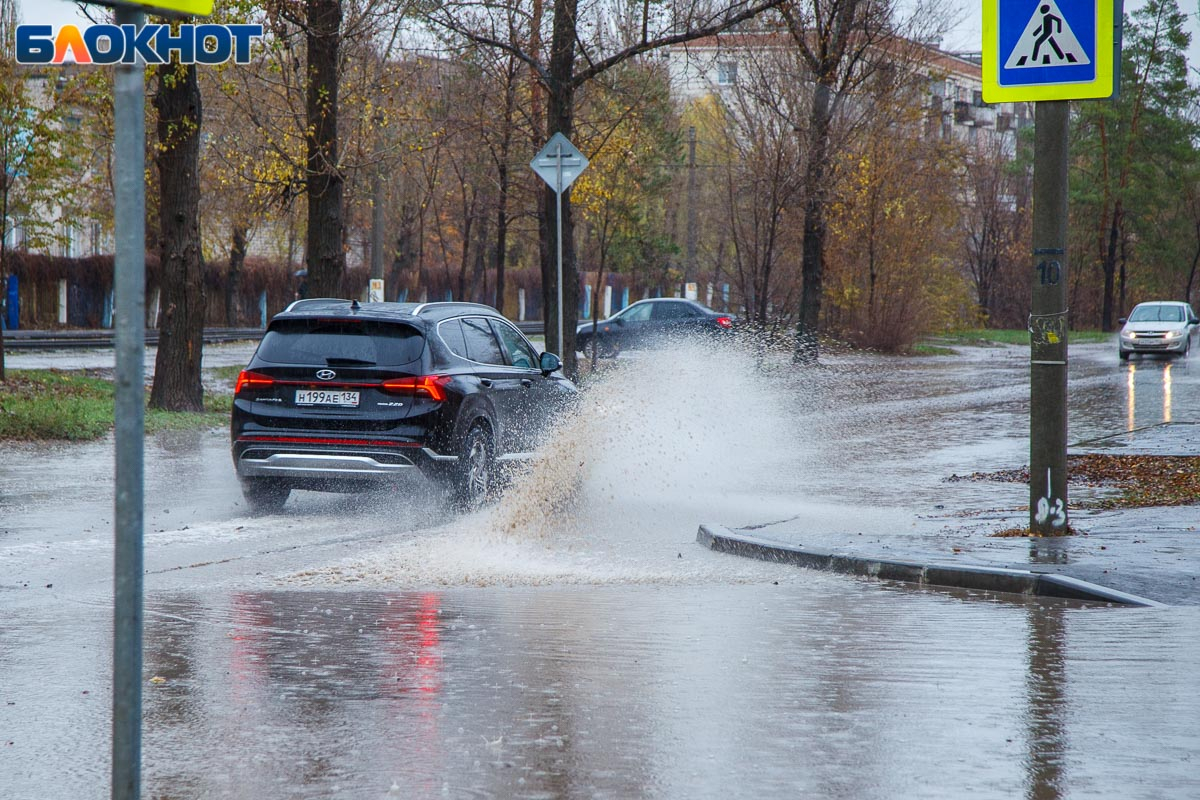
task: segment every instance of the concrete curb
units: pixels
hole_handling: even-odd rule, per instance
[[[1166,607],[1162,603],[1066,576],[987,566],[923,563],[839,554],[793,545],[749,535],[714,524],[700,524],[696,542],[714,551],[770,561],[874,578],[928,585],[1050,597],[1142,607]]]

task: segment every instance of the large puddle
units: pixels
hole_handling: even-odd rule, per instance
[[[451,516],[420,481],[397,493],[358,497],[298,493],[282,515],[249,517],[240,506],[222,432],[157,440],[147,449],[147,592],[145,638],[144,796],[160,798],[700,798],[809,796],[839,798],[1189,798],[1200,796],[1197,738],[1200,618],[1195,609],[1114,610],[913,590],[708,553],[693,542],[700,521],[747,527],[786,519],[798,528],[885,534],[931,517],[953,526],[955,510],[1019,506],[1025,489],[943,482],[951,473],[1021,466],[1027,451],[1027,365],[1018,352],[991,347],[954,360],[834,356],[818,371],[756,365],[751,353],[678,351],[660,358],[624,358],[586,393],[578,416],[555,434],[544,459],[495,504],[468,516]],[[0,619],[0,797],[23,800],[107,798],[110,699],[109,490],[102,478],[112,450],[101,443],[81,448],[21,448],[22,462],[0,469],[2,596],[11,611]],[[1083,349],[1073,364],[1072,441],[1158,422],[1200,420],[1200,389],[1184,363],[1117,366],[1114,353]]]
[[[729,797],[942,798],[1195,797],[1200,790],[1194,722],[1200,709],[1193,682],[1200,659],[1200,618],[1192,610],[1126,611],[1002,602],[813,575],[801,583],[462,589],[412,592],[272,591],[161,594],[150,599],[146,621],[144,796],[160,798],[725,798]],[[0,625],[0,662],[7,688],[0,691],[0,789],[11,800],[107,798],[108,689],[103,609],[83,607],[62,618],[25,619]],[[66,659],[55,631],[72,636]]]

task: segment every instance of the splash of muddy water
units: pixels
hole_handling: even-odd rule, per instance
[[[436,585],[537,585],[559,583],[630,583],[776,579],[781,569],[707,553],[694,543],[697,526],[706,520],[742,524],[794,514],[795,498],[786,496],[791,477],[803,468],[804,455],[787,423],[784,394],[756,369],[754,359],[736,348],[690,345],[622,358],[585,386],[577,407],[549,436],[537,463],[515,478],[498,502],[439,528],[406,536],[398,545],[331,567],[290,577],[305,583],[348,582],[404,587]]]

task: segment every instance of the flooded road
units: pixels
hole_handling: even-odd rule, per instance
[[[823,368],[797,373],[779,362],[758,370],[743,354],[674,353],[660,361],[631,358],[589,392],[579,416],[556,435],[542,464],[490,509],[455,517],[423,482],[365,498],[299,492],[279,516],[249,517],[241,504],[223,431],[157,437],[147,447],[144,796],[168,798],[591,798],[664,797],[1192,798],[1200,795],[1197,674],[1200,663],[1198,608],[1129,610],[924,591],[743,560],[706,551],[693,542],[700,521],[742,526],[791,519],[795,525],[873,533],[984,523],[954,513],[993,509],[1000,518],[1027,501],[1026,488],[944,482],[950,474],[1021,466],[1028,460],[1027,354],[1016,348],[979,348],[954,358],[831,357]],[[111,445],[10,447],[0,478],[0,797],[19,799],[108,797],[111,646]],[[1071,441],[1162,423],[1200,421],[1200,374],[1183,361],[1118,363],[1112,347],[1072,348]]]

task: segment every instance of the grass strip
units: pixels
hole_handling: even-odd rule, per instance
[[[48,440],[86,441],[103,437],[113,428],[114,386],[111,381],[82,372],[53,370],[8,370],[5,381],[0,383],[0,439],[25,441]],[[204,413],[195,413],[146,410],[145,432],[223,427],[227,425],[233,398],[220,395],[206,395]]]
[[[1029,332],[1025,329],[973,329],[945,333],[929,339],[927,344],[935,347],[941,345],[969,345],[986,346],[995,344],[1028,345],[1030,341]],[[1102,343],[1111,340],[1114,334],[1091,330],[1071,330],[1068,335],[1068,342],[1076,344]]]

